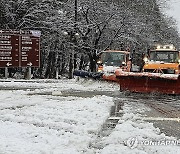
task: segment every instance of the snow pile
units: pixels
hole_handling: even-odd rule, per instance
[[[47,88],[42,90],[40,88],[33,91],[27,90],[26,91],[20,90],[14,90],[0,91],[1,95],[0,102],[0,133],[1,137],[0,144],[0,153],[16,154],[14,153],[22,154],[26,153],[27,154],[51,153],[56,154],[62,153],[66,154],[71,153],[84,153],[88,152],[89,142],[96,136],[105,120],[108,118],[109,114],[110,107],[113,103],[113,98],[107,96],[99,95],[92,97],[84,97],[86,98],[79,97],[67,96],[67,97],[55,95],[31,95],[37,92],[47,92],[48,88],[53,92],[53,89],[57,94],[57,90],[63,90],[63,88],[71,90],[80,88],[78,90],[88,89],[88,86],[78,85],[74,81],[58,83],[57,84],[54,89],[45,83],[44,84],[40,83],[40,87],[44,87]],[[18,83],[9,83],[12,85],[8,85],[15,87]],[[19,83],[25,87],[30,85],[25,83]],[[39,88],[37,83],[32,85],[36,88]],[[9,86],[5,84],[6,88]]]
[[[126,103],[123,109],[124,114],[122,118],[120,119],[118,124],[112,133],[108,137],[104,137],[101,142],[104,146],[104,148],[100,150],[95,151],[102,154],[125,154],[123,153],[130,154],[134,153],[141,154],[151,154],[149,153],[156,154],[171,154],[180,153],[180,148],[177,143],[180,143],[180,139],[179,142],[177,139],[173,137],[168,137],[164,135],[166,134],[161,134],[159,129],[158,128],[154,128],[152,123],[150,123],[142,121],[140,115],[133,113],[135,109],[131,106],[127,104]]]
[[[45,80],[37,81],[33,81],[29,82],[0,82],[0,87],[7,89],[0,91],[1,96],[0,101],[0,153],[5,154],[41,154],[39,153],[48,154],[68,154],[72,153],[74,154],[85,153],[90,154],[94,153],[105,154],[135,154],[147,154],[151,153],[164,154],[180,153],[180,147],[173,145],[166,146],[162,145],[157,146],[155,145],[148,146],[146,141],[175,140],[175,138],[164,136],[166,135],[160,133],[160,130],[153,127],[152,123],[142,121],[141,113],[148,110],[138,102],[130,103],[131,99],[125,98],[117,98],[121,101],[124,102],[123,115],[120,119],[115,129],[114,128],[109,136],[102,136],[98,142],[100,142],[101,148],[90,147],[90,144],[95,142],[102,130],[103,125],[109,116],[109,112],[115,98],[103,95],[103,92],[108,94],[109,90],[113,94],[118,91],[119,87],[118,85],[109,83],[91,80],[81,80],[77,81],[73,80],[53,80],[49,81]],[[12,88],[17,90],[9,90]],[[74,93],[76,95],[69,95]]]
[[[3,82],[0,82],[0,89],[18,89],[16,90],[20,89],[24,90],[30,89],[28,90],[53,91],[57,90],[59,91],[64,90],[62,91],[69,90],[82,90],[86,91],[88,90],[95,91],[93,90],[104,91],[110,91],[119,90],[119,84],[115,83],[109,83],[96,80],[92,80],[80,78],[79,80],[75,79],[69,80],[65,79],[61,80],[46,80],[48,79],[42,80],[44,79],[36,80],[17,80],[20,82],[18,82],[15,80],[3,80]]]
[[[120,67],[113,66],[109,66],[103,65],[103,72],[106,74],[114,74],[116,70],[120,68]]]
[[[90,90],[95,91],[93,90],[98,91],[119,91],[120,87],[118,83],[112,83],[112,82],[110,83],[105,81],[91,80],[87,79],[89,80],[85,79],[80,79],[80,81],[76,82],[79,84],[83,86],[83,90]]]

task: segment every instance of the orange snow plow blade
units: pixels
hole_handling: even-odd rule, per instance
[[[103,75],[102,78],[107,81],[118,82],[118,79],[117,79],[115,74],[112,74],[108,75]]]
[[[180,76],[177,74],[169,74],[151,73],[142,73],[124,72],[119,69],[120,70],[116,70],[115,74],[116,74],[117,81],[120,85],[120,89],[124,91],[125,90],[131,91],[131,92],[150,93],[157,92],[155,93],[168,94],[175,94],[179,95],[180,93]]]

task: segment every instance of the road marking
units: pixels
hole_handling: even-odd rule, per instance
[[[146,120],[159,121],[175,121],[180,122],[180,118],[170,118],[156,117],[146,117],[142,118],[142,120]]]
[[[180,118],[170,118],[156,117],[144,117],[140,118],[135,118],[135,120],[139,120],[152,121],[175,121],[180,122]],[[109,117],[108,120],[118,120],[122,119],[122,117]]]

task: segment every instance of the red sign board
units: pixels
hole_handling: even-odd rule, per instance
[[[21,31],[11,30],[0,30],[0,67],[25,67],[29,66],[34,67],[40,67],[40,31],[31,31],[24,30],[26,31],[20,30]]]

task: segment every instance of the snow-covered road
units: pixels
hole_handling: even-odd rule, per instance
[[[67,154],[84,153],[91,154],[95,153],[110,154],[139,153],[146,154],[144,153],[171,154],[180,153],[180,146],[176,145],[148,145],[148,142],[153,141],[178,141],[174,138],[165,136],[166,135],[160,133],[159,129],[154,128],[152,124],[141,120],[141,113],[148,109],[141,104],[133,106],[129,100],[122,98],[116,98],[105,94],[105,90],[107,92],[117,93],[119,88],[117,85],[106,83],[89,81],[61,80],[39,80],[31,82],[0,82],[0,135],[0,154]],[[114,130],[107,136],[99,136],[99,133],[103,124],[109,116],[110,109],[114,104],[114,99],[120,99],[125,102],[123,109],[123,114]],[[94,143],[101,146],[91,147],[90,145]],[[72,95],[73,92],[79,91],[79,95]],[[69,91],[71,95],[67,95]],[[93,94],[97,92],[97,96]]]

